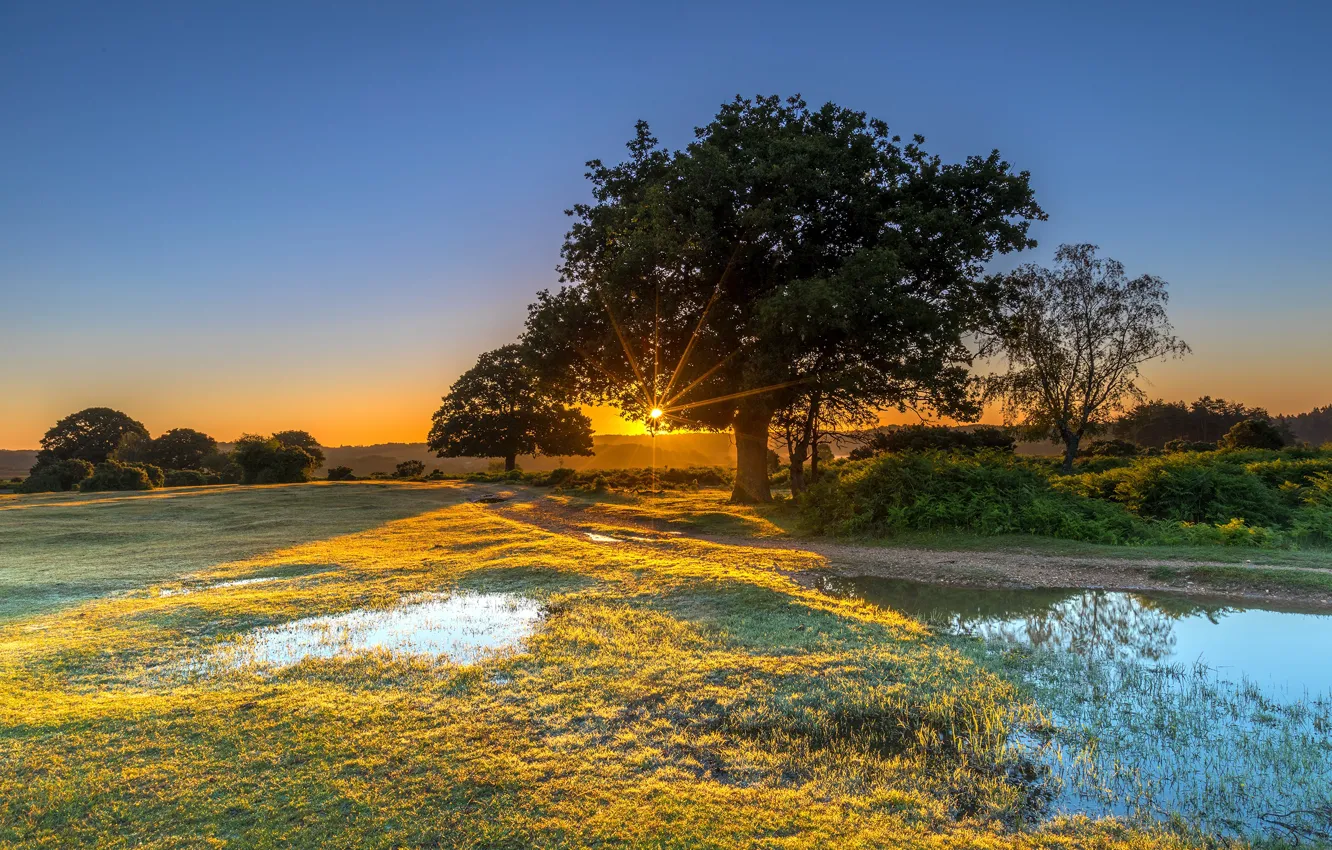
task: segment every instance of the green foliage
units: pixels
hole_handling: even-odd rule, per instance
[[[283,445],[275,436],[244,435],[237,441],[232,457],[241,472],[241,484],[266,484],[303,482],[309,480],[314,470],[319,464],[319,460],[304,447]]]
[[[303,450],[315,461],[313,469],[316,469],[324,464],[326,458],[318,441],[308,432],[301,430],[286,430],[273,433],[271,439],[276,440],[283,448],[298,448]]]
[[[1278,492],[1239,463],[1230,462],[1223,454],[1175,454],[1143,459],[1131,465],[1103,472],[1063,477],[1053,483],[1062,492],[1120,503],[1141,517],[1187,523],[1225,523],[1238,518],[1255,525],[1282,525],[1290,519],[1290,510]]]
[[[1140,403],[1113,422],[1111,428],[1114,435],[1142,446],[1169,449],[1169,443],[1176,441],[1193,444],[1209,444],[1209,449],[1196,445],[1186,448],[1176,448],[1175,451],[1205,451],[1215,447],[1215,442],[1237,423],[1245,419],[1254,418],[1267,419],[1268,415],[1264,409],[1248,407],[1240,403],[1204,396],[1190,404],[1155,400]]]
[[[1141,447],[1134,443],[1118,439],[1099,439],[1093,441],[1080,451],[1085,457],[1135,457],[1142,453]]]
[[[913,425],[876,431],[865,446],[859,447],[850,453],[850,458],[854,460],[864,459],[882,453],[941,451],[975,452],[986,450],[993,450],[1012,453],[1017,440],[1007,429],[985,426],[967,429],[943,426]]]
[[[171,470],[199,470],[204,459],[217,451],[217,443],[214,438],[197,430],[186,428],[175,428],[167,431],[150,441],[147,450],[146,462]]]
[[[17,491],[22,493],[61,492],[72,490],[93,473],[93,464],[85,460],[74,459],[39,461],[31,470],[28,477],[17,487]]]
[[[201,486],[221,483],[218,475],[197,469],[178,469],[166,471],[163,487],[180,487]]]
[[[567,407],[549,393],[529,361],[529,354],[519,345],[510,345],[481,355],[476,365],[459,377],[435,414],[427,445],[441,457],[503,457],[506,470],[514,470],[517,456],[539,454],[554,456],[593,455],[591,421],[577,409]]]
[[[1170,439],[1164,445],[1164,451],[1168,453],[1199,452],[1216,451],[1219,447],[1215,442],[1195,441],[1184,439]]]
[[[88,408],[62,418],[42,437],[38,463],[54,460],[80,459],[95,465],[105,461],[127,435],[132,434],[147,438],[149,433],[143,424],[116,410],[108,408]]]
[[[164,475],[161,469],[153,465],[124,463],[114,460],[108,460],[96,465],[91,476],[80,482],[79,489],[86,492],[101,491],[124,491],[147,490],[162,486],[164,482]]]
[[[355,480],[355,476],[351,467],[345,466],[336,466],[328,470],[327,475],[328,480],[333,481],[346,481]]]
[[[1228,451],[1088,460],[1088,464],[1114,464],[1108,468],[1071,475],[1056,475],[1049,460],[991,454],[904,453],[833,465],[830,477],[812,489],[800,502],[803,521],[813,532],[892,534],[908,531],[947,529],[983,534],[1028,533],[1090,542],[1275,547],[1332,545],[1332,452],[1290,451]]]
[[[1252,418],[1244,420],[1236,424],[1222,437],[1220,444],[1223,448],[1236,449],[1258,449],[1279,450],[1287,444],[1287,438],[1278,427],[1263,419]]]
[[[237,484],[241,482],[243,475],[241,468],[236,463],[232,452],[213,452],[202,459],[200,463],[201,469],[213,475],[218,479],[218,483],[229,484]]]
[[[662,148],[644,121],[638,123],[626,160],[617,164],[588,163],[594,202],[576,205],[562,251],[564,288],[540,293],[529,314],[526,338],[542,368],[579,402],[613,404],[632,418],[645,418],[669,385],[681,404],[768,387],[733,404],[692,406],[682,417],[713,429],[734,428],[738,436],[736,499],[767,500],[766,447],[773,412],[790,404],[808,384],[836,374],[847,398],[867,398],[884,407],[920,403],[951,411],[976,409],[969,366],[974,356],[963,339],[992,308],[996,291],[982,276],[993,255],[1030,248],[1029,222],[1046,217],[1034,199],[1028,173],[1016,171],[995,152],[947,164],[924,150],[922,137],[902,143],[885,122],[831,103],[812,109],[801,98],[759,97],[728,102],[679,152]],[[655,386],[645,386],[644,370],[624,356],[621,340],[651,340],[667,368]]]
[[[422,476],[425,471],[425,466],[423,462],[415,459],[401,462],[395,465],[394,478],[404,479],[415,478]]]
[[[936,453],[890,455],[842,464],[837,476],[817,483],[801,501],[802,513],[811,530],[819,532],[894,534],[910,530],[963,530],[986,535],[1024,533],[1108,543],[1142,542],[1153,536],[1152,528],[1120,507],[1055,491],[1041,470],[1005,453],[993,451],[969,455]]]

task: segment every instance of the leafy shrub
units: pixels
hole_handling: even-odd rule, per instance
[[[1064,477],[1053,482],[1056,488],[1070,494],[1120,503],[1141,517],[1186,523],[1226,523],[1238,517],[1253,525],[1278,525],[1289,520],[1290,511],[1278,492],[1247,472],[1242,465],[1227,462],[1221,455],[1176,454],[1141,460],[1129,466],[1103,472]]]
[[[54,492],[63,492],[72,490],[93,473],[94,467],[92,463],[81,459],[72,458],[62,460],[40,461],[32,468],[27,478],[17,487],[17,491],[23,493]]]
[[[200,486],[221,483],[219,477],[214,474],[195,469],[178,469],[165,472],[164,487],[179,487]]]
[[[413,459],[398,463],[395,468],[394,477],[402,479],[415,478],[424,474],[425,470],[425,465],[422,461]]]
[[[1199,452],[1203,452],[1216,451],[1219,447],[1215,442],[1199,441],[1194,441],[1183,439],[1173,439],[1166,442],[1164,446],[1164,451],[1168,453]]]
[[[1151,538],[1153,529],[1120,507],[1055,491],[1040,470],[999,450],[969,455],[948,455],[941,453],[887,455],[842,465],[837,477],[818,482],[801,499],[802,517],[813,532],[896,534],[904,531],[945,529],[969,531],[981,534],[1026,533],[1111,543]]]
[[[108,460],[94,467],[93,474],[81,482],[78,489],[85,492],[102,491],[122,491],[147,490],[162,486],[165,476],[159,467],[146,464],[128,464],[113,460]]]
[[[989,426],[983,426],[968,430],[939,426],[915,425],[875,432],[868,444],[852,451],[849,457],[853,460],[865,459],[883,453],[946,451],[971,452],[993,450],[1012,453],[1016,444],[1016,438],[1006,430]]]
[[[541,486],[549,486],[554,487],[562,485],[570,479],[576,476],[575,470],[565,467],[560,467],[550,471],[543,479],[537,482]]]
[[[1099,439],[1091,442],[1080,452],[1086,457],[1135,457],[1142,453],[1141,448],[1135,443],[1120,439]]]
[[[1244,420],[1234,425],[1219,442],[1222,447],[1232,449],[1263,449],[1278,450],[1284,447],[1287,441],[1284,433],[1268,420],[1254,418]]]
[[[243,435],[237,442],[232,458],[241,471],[241,483],[252,484],[294,483],[307,481],[319,463],[318,459],[303,447],[283,445],[275,436],[267,438],[254,435]]]
[[[328,470],[327,475],[328,480],[333,481],[350,481],[355,479],[352,468],[345,466],[336,466]]]
[[[243,471],[235,461],[233,453],[215,452],[201,459],[200,468],[216,478],[218,483],[229,484],[237,484],[241,482],[243,477]]]

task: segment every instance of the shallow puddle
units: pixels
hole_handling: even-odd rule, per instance
[[[159,589],[157,595],[163,597],[183,595],[205,591],[239,587],[276,581],[278,577],[255,577],[221,582],[209,585],[191,587]]]
[[[279,670],[308,658],[335,658],[376,651],[441,657],[458,664],[473,664],[489,652],[513,646],[531,633],[545,613],[539,604],[530,598],[510,593],[459,593],[447,597],[435,595],[410,598],[394,608],[378,610],[358,610],[342,614],[306,618],[278,626],[260,629],[213,654],[206,666],[212,668],[236,668],[256,666]]]
[[[602,534],[587,532],[586,535],[591,542],[602,543],[614,543],[623,542],[618,538]]]
[[[1052,813],[1111,814],[1146,820],[1168,820],[1179,815],[1208,832],[1223,835],[1325,841],[1332,840],[1332,664],[1323,648],[1332,646],[1332,615],[1249,608],[1170,595],[1074,590],[970,589],[864,577],[827,579],[824,590],[898,610],[951,635],[979,638],[980,643],[963,645],[1003,675],[1023,683],[1060,729],[1053,737],[1020,734],[1017,740],[1048,768]]]

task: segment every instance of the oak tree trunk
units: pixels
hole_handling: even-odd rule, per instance
[[[771,502],[771,493],[768,472],[768,444],[769,428],[773,413],[770,409],[755,401],[740,406],[733,424],[737,450],[737,462],[732,501],[738,503]]]
[[[513,471],[516,466],[516,455],[510,454],[505,457],[505,471]]]

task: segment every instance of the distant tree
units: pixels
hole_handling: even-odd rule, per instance
[[[978,451],[989,450],[1011,453],[1015,450],[1016,438],[1009,430],[988,426],[969,428],[955,428],[946,426],[918,424],[874,431],[864,443],[849,454],[852,459],[863,459],[882,453],[923,452],[932,451],[973,453]]]
[[[29,475],[18,487],[19,492],[27,493],[48,492],[62,492],[74,489],[94,472],[93,464],[81,459],[66,459],[64,460],[53,460],[35,465]]]
[[[1237,423],[1249,418],[1270,419],[1268,413],[1261,408],[1248,407],[1240,403],[1204,396],[1190,404],[1155,400],[1139,403],[1111,423],[1110,430],[1116,437],[1134,442],[1141,446],[1162,448],[1173,439],[1193,442],[1215,442]]]
[[[314,468],[320,468],[325,462],[326,458],[318,441],[308,432],[301,430],[286,430],[273,433],[271,437],[284,447],[291,448],[299,448],[305,450],[316,462]]]
[[[1260,449],[1279,450],[1287,444],[1287,437],[1280,428],[1263,419],[1248,419],[1235,424],[1220,441],[1221,447],[1231,449]]]
[[[1165,309],[1168,298],[1166,281],[1148,274],[1129,280],[1120,262],[1096,258],[1096,245],[1062,245],[1056,253],[1054,270],[1028,264],[1002,278],[1007,293],[997,339],[1009,365],[1007,373],[990,379],[990,396],[1003,401],[1009,421],[1019,421],[1028,429],[1064,443],[1064,471],[1071,471],[1083,435],[1108,423],[1123,407],[1125,398],[1142,399],[1139,366],[1151,360],[1184,355],[1190,349],[1173,334]]]
[[[1278,422],[1291,432],[1293,437],[1315,446],[1332,443],[1332,405],[1322,406],[1305,413],[1277,417]]]
[[[394,477],[402,479],[409,478],[415,478],[424,474],[425,468],[425,464],[421,461],[412,459],[400,462],[395,467]]]
[[[523,348],[518,345],[509,345],[481,355],[476,365],[459,377],[435,414],[427,446],[440,457],[503,457],[506,470],[514,470],[518,455],[537,454],[560,456],[593,454],[591,421],[578,410],[564,406],[542,385]]]
[[[328,470],[327,475],[329,481],[345,481],[356,480],[352,468],[347,466],[336,466]]]
[[[275,436],[243,435],[237,442],[231,456],[242,473],[241,484],[256,484],[294,483],[308,481],[319,462],[307,449],[294,445],[285,445]]]
[[[47,461],[78,459],[94,464],[103,463],[127,435],[132,434],[147,438],[149,433],[143,424],[114,409],[99,407],[85,409],[62,418],[42,438],[37,461],[38,466]]]
[[[190,428],[175,428],[167,431],[150,441],[146,450],[146,461],[162,468],[175,470],[200,469],[204,458],[217,451],[217,442],[211,436]]]
[[[620,164],[588,163],[594,202],[576,205],[562,251],[562,290],[541,293],[529,312],[526,340],[571,400],[611,404],[639,420],[674,395],[679,427],[734,431],[737,453],[734,501],[768,501],[771,497],[766,461],[773,416],[807,386],[845,369],[863,369],[873,400],[927,389],[929,396],[947,398],[968,382],[972,352],[964,341],[990,311],[992,291],[981,275],[993,255],[1030,247],[1029,222],[1042,217],[1025,172],[1016,172],[996,152],[948,164],[923,150],[920,136],[904,143],[881,121],[831,103],[812,109],[800,97],[735,98],[680,151],[664,150],[641,121]]]
[[[243,477],[243,472],[237,463],[233,452],[214,451],[200,460],[200,468],[216,476],[219,483],[230,484],[240,483]]]

